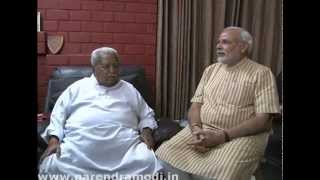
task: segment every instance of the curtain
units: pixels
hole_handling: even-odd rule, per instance
[[[156,112],[157,116],[166,117],[177,119],[185,118],[190,104],[190,100],[194,93],[204,70],[207,66],[215,62],[216,55],[215,50],[217,39],[224,27],[231,26],[239,26],[244,28],[250,32],[254,39],[253,51],[251,57],[251,59],[267,66],[269,66],[276,75],[281,71],[282,67],[282,1],[276,0],[190,0],[158,0],[158,18],[157,41],[156,70]]]

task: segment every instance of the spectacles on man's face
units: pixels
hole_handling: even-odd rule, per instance
[[[103,65],[101,64],[97,65],[98,68],[102,70],[108,70],[112,68],[115,69],[119,69],[119,64],[117,63],[113,63],[115,64],[109,64]]]
[[[106,61],[108,62],[103,62],[96,65],[96,67],[100,70],[105,71],[118,70],[120,65],[119,66],[119,62],[115,61]]]

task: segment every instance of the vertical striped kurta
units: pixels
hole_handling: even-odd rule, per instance
[[[216,63],[211,65],[206,68],[191,102],[197,102],[202,104],[200,115],[201,120],[204,125],[203,128],[209,128],[226,129],[234,127],[247,120],[254,117],[256,113],[279,113],[279,103],[276,84],[274,76],[269,68],[259,64],[249,59],[244,59],[234,66],[228,67],[221,63]],[[237,138],[229,142],[216,146],[206,153],[199,153],[190,148],[186,143],[191,142],[191,132],[189,127],[186,127],[176,135],[159,147],[156,153],[159,158],[184,171],[194,174],[220,180],[248,180],[257,167],[260,160],[263,156],[269,133],[261,133],[256,135]]]

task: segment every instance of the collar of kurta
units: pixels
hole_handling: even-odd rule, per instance
[[[123,82],[121,81],[123,80],[119,80],[115,85],[110,87],[104,86],[99,84],[95,76],[94,75],[93,73],[90,77],[90,79],[93,83],[95,86],[96,87],[100,89],[106,90],[110,91],[108,90],[113,90],[117,89],[121,87]]]
[[[241,70],[241,67],[245,65],[249,60],[247,57],[245,57],[238,62],[238,63],[231,67],[227,67],[227,65],[225,64],[223,64],[224,69],[227,71],[234,71],[240,68]]]

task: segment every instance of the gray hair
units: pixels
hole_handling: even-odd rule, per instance
[[[250,33],[246,30],[240,27],[232,26],[228,27],[227,26],[224,30],[224,31],[227,30],[240,30],[240,40],[243,42],[248,44],[248,53],[251,53],[252,49],[253,41],[253,39]]]
[[[113,55],[119,63],[120,61],[120,59],[118,53],[115,49],[108,47],[100,47],[102,48],[95,49],[91,54],[91,65],[94,66],[99,62],[101,62],[101,60],[106,58],[108,54],[109,55]]]

